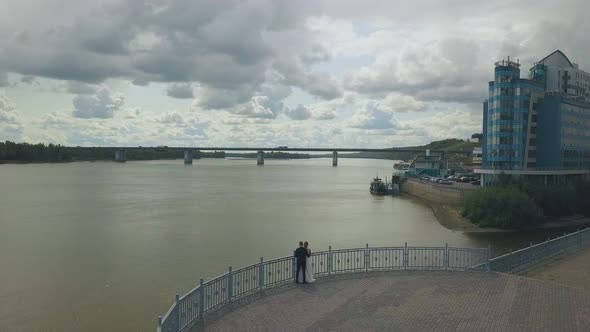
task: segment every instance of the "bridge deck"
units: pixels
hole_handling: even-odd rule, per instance
[[[590,331],[590,291],[510,275],[491,272],[430,272],[424,271],[344,276],[319,280],[315,284],[289,286],[278,289],[239,305],[209,320],[196,330],[216,331],[445,331]]]

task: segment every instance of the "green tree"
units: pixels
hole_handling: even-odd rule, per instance
[[[538,208],[525,192],[514,186],[498,187],[488,187],[479,189],[468,197],[465,202],[463,211],[463,215],[482,227],[493,227],[519,229],[534,226],[542,221]]]

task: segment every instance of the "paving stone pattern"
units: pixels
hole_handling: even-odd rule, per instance
[[[406,272],[371,274],[363,274],[320,279],[314,284],[290,286],[260,296],[255,300],[238,306],[196,329],[208,331],[590,331],[590,291],[560,285],[517,276],[492,272],[444,272],[414,271]]]

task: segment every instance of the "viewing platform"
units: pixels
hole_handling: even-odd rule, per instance
[[[424,247],[407,246],[391,247],[369,247],[321,251],[313,253],[310,259],[312,272],[317,281],[309,284],[294,284],[295,258],[290,256],[264,261],[261,256],[259,263],[235,270],[229,267],[227,273],[207,281],[201,280],[199,285],[182,296],[177,295],[174,302],[166,314],[158,319],[157,332],[246,330],[251,331],[380,331],[401,330],[476,331],[550,331],[557,330],[590,331],[590,291],[526,278],[508,273],[520,271],[550,258],[577,251],[590,246],[590,229],[585,229],[492,258],[490,248]]]
[[[488,272],[414,271],[410,272],[385,272],[366,275],[339,276],[332,279],[320,279],[313,284],[286,286],[264,295],[258,296],[250,302],[224,312],[192,331],[436,331],[590,331],[590,291],[530,279],[503,273]]]

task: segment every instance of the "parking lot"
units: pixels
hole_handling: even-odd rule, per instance
[[[441,182],[436,182],[432,181],[433,177],[422,176],[417,179],[421,182],[428,183],[445,187],[452,187],[464,189],[474,189],[480,187],[479,181],[477,184],[473,184],[470,182],[457,182],[453,180],[443,180],[441,184]],[[469,177],[475,179],[479,179],[479,177],[474,175],[470,175]],[[441,178],[436,178],[439,179],[443,179]]]

